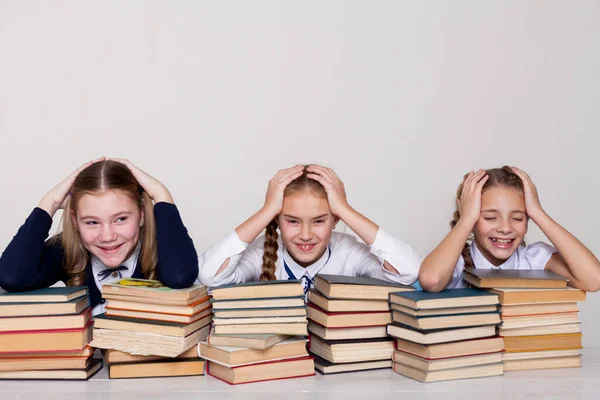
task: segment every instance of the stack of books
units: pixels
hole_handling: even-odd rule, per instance
[[[175,358],[156,356],[134,355],[116,350],[102,350],[104,360],[108,367],[108,373],[110,379],[116,379],[150,377],[160,377],[191,376],[204,375],[204,371],[205,361],[198,356],[197,348],[193,347]]]
[[[496,336],[496,327],[500,322],[498,307],[499,300],[496,294],[472,288],[444,290],[438,293],[432,293],[420,291],[394,293],[390,294],[393,324],[388,325],[388,333],[396,339],[396,350],[393,355],[394,371],[404,376],[423,382],[427,382],[503,375],[502,352],[504,348],[503,339]]]
[[[185,289],[171,289],[156,281],[136,279],[123,279],[117,282],[103,285],[102,292],[103,298],[107,300],[106,313],[95,316],[92,346],[107,350],[115,350],[132,355],[157,356],[175,358],[192,349],[209,334],[212,315],[207,288],[199,284]],[[138,377],[161,376],[198,375],[202,373],[201,360],[186,357],[174,359],[170,361],[158,359],[142,359],[133,356],[128,365],[116,368],[112,362],[110,376],[119,377]],[[127,372],[117,373],[128,368]]]
[[[308,311],[310,339],[310,352],[315,358],[315,367],[318,372],[325,374],[387,368],[392,368],[392,356],[394,349],[393,339],[387,336],[386,327],[391,321],[388,299],[389,292],[414,291],[413,287],[366,277],[356,277],[333,275],[317,275],[315,279],[315,289],[308,293]]]
[[[475,286],[483,288],[499,296],[502,323],[499,329],[499,335],[504,337],[505,351],[503,356],[505,372],[540,369],[581,367],[580,354],[582,346],[582,337],[577,302],[586,300],[586,293],[580,290],[566,287],[567,279],[548,271],[523,271],[517,270],[505,271],[466,269],[465,280]]]
[[[52,287],[44,289],[18,293],[0,292],[0,379],[54,379],[87,380],[102,368],[101,360],[92,358],[93,351],[89,346],[92,334],[92,317],[87,287]]]

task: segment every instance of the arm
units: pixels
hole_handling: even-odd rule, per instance
[[[513,171],[523,180],[526,208],[527,214],[540,228],[559,252],[553,255],[544,267],[569,279],[571,285],[581,290],[593,292],[600,290],[600,263],[593,253],[574,236],[550,217],[541,206],[537,190],[530,177],[524,171],[512,166]]]
[[[456,202],[460,217],[452,230],[432,252],[424,259],[419,272],[419,281],[423,290],[438,292],[445,289],[449,284],[452,278],[454,270],[467,240],[481,212],[481,195],[483,186],[489,177],[480,169],[477,173],[470,172],[463,181],[463,186],[460,199]]]

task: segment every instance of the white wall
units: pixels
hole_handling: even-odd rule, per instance
[[[350,204],[426,255],[447,232],[456,188],[466,170],[516,164],[532,175],[547,211],[595,252],[600,253],[596,227],[600,221],[599,198],[600,96],[600,1],[315,1],[293,2],[267,1],[0,1],[0,206],[1,210],[0,245],[3,249],[44,193],[84,161],[101,155],[127,157],[164,182],[171,190],[200,253],[261,206],[267,181],[278,169],[298,163],[320,163],[334,168],[345,182]],[[600,296],[593,295],[581,306],[585,345],[600,345],[600,322],[594,319]],[[538,229],[530,227],[529,242],[543,238]]]

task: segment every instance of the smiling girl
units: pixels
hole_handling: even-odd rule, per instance
[[[101,158],[85,164],[46,194],[21,227],[0,258],[0,287],[10,291],[24,291],[48,287],[61,280],[69,286],[88,286],[93,315],[104,312],[104,303],[101,297],[101,288],[104,283],[127,277],[156,279],[173,288],[183,288],[193,284],[198,274],[197,253],[170,194],[165,186],[126,160],[105,160]],[[46,241],[56,210],[64,208],[62,219],[63,232]]]
[[[227,237],[200,256],[200,280],[204,285],[213,286],[255,281],[303,279],[305,292],[312,286],[315,275],[319,273],[355,276],[367,276],[409,285],[416,280],[421,259],[408,245],[394,238],[348,204],[343,183],[331,169],[315,165],[307,166],[298,165],[278,172],[269,183],[264,206]],[[354,236],[333,231],[335,225],[340,219],[366,243],[359,243]],[[265,236],[258,237],[265,230]]]
[[[467,174],[457,190],[456,210],[451,225],[452,230],[445,238],[423,261],[418,278],[423,289],[430,291],[440,291],[446,288],[457,288],[465,286],[462,276],[465,267],[489,269],[549,270],[568,278],[570,286],[586,291],[596,291],[600,289],[600,262],[582,243],[550,217],[541,206],[536,188],[529,176],[518,168],[506,166],[500,169],[481,170]],[[539,241],[527,246],[524,241],[529,219],[536,223],[555,247]]]

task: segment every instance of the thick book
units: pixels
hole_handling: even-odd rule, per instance
[[[305,315],[301,316],[281,317],[258,317],[236,318],[213,318],[213,324],[217,326],[224,325],[234,325],[257,324],[275,324],[298,323],[305,323],[307,320]]]
[[[501,317],[520,316],[551,313],[572,312],[578,312],[578,306],[576,302],[567,302],[565,303],[550,303],[528,304],[506,305],[502,305],[500,309]]]
[[[574,323],[579,323],[579,312],[573,312],[571,313],[562,313],[544,314],[520,316],[503,316],[501,328],[506,329],[524,328],[538,326],[543,326],[563,324]]]
[[[410,366],[398,363],[394,363],[393,369],[397,373],[406,377],[422,382],[431,382],[452,380],[485,377],[503,375],[503,363],[499,363],[466,367],[462,368],[449,369],[437,371],[426,372]]]
[[[130,319],[136,319],[152,321],[157,321],[170,322],[184,324],[192,324],[208,316],[212,315],[212,308],[207,308],[191,316],[149,312],[135,311],[117,309],[113,309],[108,307],[106,309],[105,315],[109,317],[118,317]]]
[[[323,310],[331,312],[348,312],[352,311],[356,312],[365,311],[363,312],[385,311],[389,310],[388,300],[364,300],[342,299],[330,299],[313,289],[311,289],[308,294],[308,300]]]
[[[0,360],[0,372],[13,371],[47,370],[81,369],[86,369],[90,362],[91,357],[20,357],[10,358],[2,357]]]
[[[95,315],[94,327],[98,329],[106,329],[133,332],[139,332],[156,334],[168,336],[185,337],[210,323],[212,315],[205,316],[201,319],[190,324],[185,324],[173,322],[161,321],[154,321],[113,316],[108,316],[104,314]]]
[[[269,361],[308,356],[306,348],[307,339],[303,337],[291,337],[264,350],[244,348],[208,345],[208,343],[200,343],[198,349],[200,356],[208,360],[230,367],[249,364],[260,363]]]
[[[465,307],[476,307],[488,305],[495,305],[499,304],[498,295],[486,291],[473,288],[462,288],[460,289],[448,289],[438,292],[432,292],[420,291],[393,293],[390,294],[390,303],[396,304],[416,310],[427,309]]]
[[[425,359],[441,359],[455,357],[459,357],[478,354],[482,354],[499,352],[504,350],[504,342],[502,337],[485,338],[444,343],[424,345],[397,338],[396,341],[396,349]]]
[[[207,339],[208,345],[220,346],[239,347],[257,349],[266,349],[288,338],[290,336],[275,334],[243,334],[237,335],[235,334],[221,335],[214,333],[214,327]]]
[[[417,317],[405,314],[397,311],[393,311],[392,316],[393,321],[401,324],[410,326],[417,329],[424,330],[436,329],[453,328],[475,326],[498,324],[501,322],[499,313],[498,311],[485,313],[445,315],[440,316],[434,315]]]
[[[0,379],[21,380],[87,380],[96,374],[102,367],[102,360],[93,358],[86,369],[35,370],[25,371],[10,371],[0,372]]]
[[[413,342],[423,344],[431,344],[460,341],[463,340],[488,337],[495,336],[496,332],[496,325],[491,325],[474,327],[442,329],[426,331],[418,330],[409,326],[394,323],[387,326],[387,330],[388,334],[394,337],[407,340]]]
[[[400,351],[395,351],[393,357],[393,362],[405,365],[426,372],[468,367],[480,365],[493,364],[502,362],[502,353],[501,351],[493,353],[471,355],[440,359],[426,359]]]
[[[55,357],[90,357],[94,353],[94,349],[89,346],[87,346],[82,349],[76,350],[43,351],[12,352],[0,353],[0,360],[4,358],[29,358],[44,357],[48,358]]]
[[[392,360],[385,360],[367,361],[351,363],[333,363],[313,354],[315,365],[315,370],[323,375],[354,372],[381,369],[390,369],[392,366]]]
[[[348,327],[371,326],[378,326],[385,325],[391,322],[390,311],[364,312],[328,312],[309,302],[308,309],[308,318],[311,320],[316,322],[321,325],[328,327]]]
[[[527,360],[534,359],[542,359],[558,357],[566,357],[579,356],[581,353],[581,349],[573,349],[571,350],[561,350],[545,351],[531,352],[509,353],[503,353],[503,361]]]
[[[497,294],[502,305],[532,304],[547,303],[570,302],[578,302],[586,300],[586,292],[574,288],[556,289],[522,289],[500,288],[495,288],[493,289],[489,289],[489,292]]]
[[[388,282],[374,278],[337,275],[318,274],[315,278],[315,289],[330,299],[358,299],[387,300],[389,293],[393,292],[408,291],[415,291],[414,287],[397,283]]]
[[[309,348],[310,352],[315,354],[322,358],[335,363],[343,363],[382,360],[391,359],[394,348],[394,342],[392,338],[361,339],[347,340],[326,340],[313,336],[310,337]]]
[[[207,287],[203,285],[193,285],[187,288],[181,289],[175,289],[167,287],[159,281],[133,278],[125,278],[111,283],[107,283],[102,286],[102,294],[104,298],[110,298],[105,295],[114,295],[126,297],[138,302],[147,299],[155,301],[165,301],[165,305],[169,302],[174,302],[180,305],[190,305],[207,296],[208,291]]]
[[[237,299],[266,299],[278,297],[292,297],[304,295],[303,286],[300,280],[277,280],[275,281],[249,282],[222,286],[213,288],[212,291],[213,301]]]
[[[507,352],[521,352],[538,351],[561,350],[570,350],[582,348],[582,336],[579,332],[575,334],[560,334],[550,335],[528,336],[504,336],[505,350]]]
[[[512,336],[532,336],[543,335],[564,334],[581,333],[581,323],[568,323],[567,324],[563,324],[543,326],[535,326],[519,328],[507,329],[500,327],[498,330],[498,334],[505,337]]]
[[[269,309],[280,308],[301,307],[305,307],[305,299],[303,294],[302,296],[281,297],[258,299],[228,300],[215,301],[214,299],[211,299],[212,307],[215,312],[219,310],[231,310],[254,309]]]
[[[394,303],[390,303],[390,307],[391,311],[398,311],[415,317],[430,316],[452,315],[459,314],[472,314],[494,312],[498,310],[498,306],[496,305],[473,306],[467,307],[454,307],[446,308],[424,309],[414,309]]]
[[[0,317],[18,317],[33,316],[56,315],[61,315],[78,314],[90,306],[90,301],[89,296],[85,295],[66,302],[57,302],[35,303],[26,302],[24,303],[0,303]]]
[[[308,331],[312,334],[324,339],[329,340],[362,339],[373,338],[384,338],[388,336],[387,333],[386,325],[376,326],[345,327],[343,328],[332,328],[323,326],[313,321],[309,321],[308,326]]]
[[[313,358],[308,356],[298,358],[288,359],[234,367],[227,367],[223,365],[209,361],[207,363],[207,374],[233,385],[238,384],[283,379],[304,377],[315,375]]]
[[[45,303],[66,302],[88,295],[88,288],[84,286],[78,286],[76,287],[52,287],[46,288],[23,292],[0,292],[0,303]]]
[[[191,317],[203,311],[211,308],[210,300],[209,296],[204,296],[194,303],[188,305],[178,306],[174,305],[158,304],[149,303],[145,301],[113,300],[108,301],[106,305],[106,310],[119,310],[143,312],[152,313]]]
[[[219,335],[238,334],[238,335],[249,334],[269,334],[306,336],[308,334],[307,329],[307,322],[300,323],[278,323],[270,324],[266,323],[260,324],[248,324],[226,325],[214,325],[214,332]]]
[[[87,346],[91,339],[92,329],[91,320],[86,327],[73,329],[43,330],[0,332],[0,353],[29,352],[58,351],[75,351],[80,350]]]
[[[514,360],[508,361],[504,361],[504,372],[532,370],[548,369],[565,368],[577,368],[581,367],[581,357],[577,354],[576,356],[556,357],[533,359]]]
[[[301,306],[299,307],[288,307],[266,308],[233,309],[223,310],[215,310],[214,315],[215,319],[220,318],[249,318],[272,317],[288,317],[307,316],[306,306]]]
[[[45,316],[7,317],[0,318],[0,332],[22,331],[33,330],[76,329],[86,327],[92,316],[91,308],[87,307],[85,310],[78,314],[67,315]]]
[[[171,359],[167,360],[127,363],[118,363],[108,365],[108,374],[110,379],[121,379],[142,378],[165,377],[192,376],[204,375],[205,361],[201,359]]]
[[[160,361],[171,360],[174,358],[167,357],[131,354],[111,349],[103,349],[102,353],[104,360],[107,365],[115,364],[134,363],[146,363],[152,361]],[[199,357],[198,352],[196,347],[193,347],[176,357],[177,360],[192,359],[198,359]]]
[[[555,273],[545,270],[508,270],[486,269],[478,269],[470,267],[464,269],[463,279],[471,284],[480,288],[565,288],[569,280]]]

